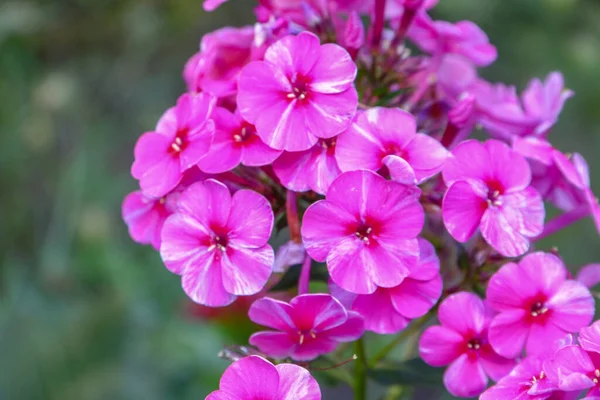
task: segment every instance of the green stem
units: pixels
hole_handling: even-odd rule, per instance
[[[435,306],[429,313],[417,320],[408,328],[398,335],[390,342],[385,346],[370,360],[368,364],[371,369],[379,362],[385,358],[394,348],[419,331],[429,320],[435,313]]]
[[[363,340],[362,338],[355,342],[355,351],[357,358],[355,363],[354,390],[354,400],[366,400],[367,376],[367,360]]]

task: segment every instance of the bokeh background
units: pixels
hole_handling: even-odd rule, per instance
[[[243,343],[250,327],[234,319],[211,323],[186,302],[177,277],[169,274],[152,248],[137,246],[129,238],[119,213],[123,196],[137,187],[129,174],[134,143],[141,133],[154,127],[156,120],[184,89],[181,73],[184,62],[196,50],[202,34],[224,25],[252,24],[252,0],[233,0],[212,14],[203,12],[200,0],[0,0],[0,399],[20,400],[49,399],[201,399],[216,386],[226,362],[215,357],[224,344]],[[550,136],[563,151],[580,152],[589,160],[594,190],[600,192],[600,78],[600,0],[442,0],[433,17],[454,21],[467,18],[481,25],[500,52],[498,62],[481,73],[490,80],[514,83],[522,90],[531,76],[543,77],[552,70],[562,70],[568,87],[576,92]],[[599,240],[591,221],[583,221],[541,243],[542,249],[557,246],[573,270],[587,262],[600,261]],[[341,391],[325,398],[347,398]]]

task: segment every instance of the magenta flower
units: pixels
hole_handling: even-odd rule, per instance
[[[436,140],[429,136],[416,133],[416,122],[414,117],[406,111],[396,108],[389,108],[375,107],[359,114],[356,120],[349,129],[339,136],[336,151],[336,157],[341,170],[346,171],[361,169],[368,169],[377,172],[381,167],[387,166],[393,178],[396,178],[395,168],[398,163],[403,166],[402,170],[413,171],[417,182],[421,182],[439,172],[442,168],[448,154],[445,148]],[[404,167],[407,163],[410,168]]]
[[[486,241],[497,251],[504,256],[513,257],[525,253],[529,247],[529,240],[542,232],[545,213],[541,196],[530,186],[531,174],[527,161],[520,155],[505,144],[496,140],[489,140],[483,144],[473,139],[460,144],[452,151],[453,157],[446,162],[443,172],[444,180],[449,187],[443,199],[443,217],[445,225],[451,235],[459,242],[466,242],[474,235],[478,228]]]
[[[206,91],[219,97],[223,97],[235,94],[237,89],[237,78],[241,70],[253,57],[253,45],[255,37],[255,32],[252,26],[237,28],[227,27],[216,30],[203,36],[200,45],[200,51],[191,57],[185,65],[183,75],[189,91],[194,92]]]
[[[557,400],[559,400],[557,382],[549,378],[544,368],[544,359],[536,356],[531,356],[520,362],[508,375],[501,379],[493,386],[488,389],[480,396],[480,400],[543,400],[551,398]]]
[[[280,364],[275,366],[263,358],[255,355],[238,360],[228,367],[221,377],[219,389],[209,394],[204,400],[321,400],[320,389],[317,382],[306,369],[294,364]]]
[[[255,127],[242,119],[238,113],[234,114],[222,107],[217,107],[211,117],[215,123],[215,132],[213,142],[207,155],[201,159],[198,165],[203,171],[210,173],[222,173],[233,169],[240,164],[247,166],[260,166],[272,163],[282,152],[272,149],[262,142],[256,133]]]
[[[301,231],[304,244],[309,255],[314,259],[320,262],[326,261],[332,279],[337,285],[350,292],[361,294],[374,293],[377,287],[394,287],[400,284],[418,262],[419,248],[416,237],[420,232],[424,223],[424,213],[418,198],[420,191],[415,187],[408,187],[397,182],[389,181],[370,171],[360,170],[343,173],[330,186],[325,199],[312,204],[305,212]]]
[[[498,380],[506,375],[515,365],[514,361],[498,355],[491,346],[488,339],[488,328],[491,317],[482,300],[473,293],[461,292],[452,295],[445,299],[439,307],[438,316],[441,326],[433,326],[428,328],[423,332],[419,344],[420,355],[425,362],[436,367],[449,365],[444,374],[444,383],[448,391],[454,396],[467,397],[473,397],[483,392],[488,384],[488,376],[494,380]]]
[[[172,272],[182,276],[182,286],[187,295],[197,303],[213,307],[229,305],[238,296],[256,294],[264,287],[272,271],[274,256],[273,249],[267,243],[271,233],[274,219],[270,204],[263,196],[248,190],[239,190],[232,197],[226,186],[215,180],[210,179],[203,182],[195,183],[181,194],[178,205],[178,211],[167,219],[162,230],[161,256],[167,268]]]
[[[176,106],[166,111],[159,121],[154,132],[148,132],[141,136],[135,146],[135,160],[131,169],[133,177],[140,180],[140,187],[146,195],[159,198],[166,194],[178,185],[183,176],[184,172],[195,166],[207,153],[213,140],[214,128],[213,120],[209,118],[215,105],[216,100],[213,96],[203,93],[195,95],[185,94],[180,97]]]
[[[262,298],[253,303],[248,314],[250,319],[256,323],[275,330],[276,331],[263,331],[255,333],[250,337],[249,342],[271,357],[280,358],[290,357],[298,361],[307,361],[333,351],[340,342],[349,342],[354,341],[361,337],[364,331],[364,323],[362,318],[358,313],[346,310],[342,304],[329,294],[303,294],[292,299],[289,303],[269,298]]]
[[[432,245],[424,239],[419,238],[420,257],[418,266],[411,270],[410,274],[398,286],[391,288],[377,288],[374,293],[365,295],[358,295],[345,291],[333,283],[330,283],[330,289],[332,294],[349,309],[357,312],[364,317],[365,329],[380,334],[394,334],[405,328],[409,324],[410,320],[424,315],[437,303],[442,291],[442,281],[439,271],[439,260]]]
[[[594,300],[588,289],[582,284],[576,281],[566,279],[567,270],[555,255],[537,252],[525,256],[519,263],[507,263],[491,278],[487,290],[487,298],[491,306],[499,313],[492,321],[489,335],[491,344],[498,353],[508,357],[517,357],[525,347],[528,355],[537,355],[547,350],[548,343],[552,343],[568,333],[575,332],[591,322],[594,312]]]
[[[159,198],[154,198],[147,196],[140,191],[135,191],[126,196],[122,205],[122,217],[128,227],[131,238],[136,242],[142,244],[151,244],[157,251],[160,247],[161,239],[161,231],[164,223],[168,216],[172,214],[176,209],[176,203],[180,193],[175,193]]]
[[[578,391],[587,390],[585,399],[593,400],[600,398],[600,322],[597,322],[590,327],[581,329],[579,338],[580,346],[573,345],[564,347],[556,352],[552,360],[546,368],[551,378],[558,382],[558,386],[561,390],[568,391]]]
[[[284,152],[273,164],[273,169],[283,186],[290,190],[300,192],[311,190],[324,195],[327,191],[334,179],[341,174],[335,156],[335,152],[337,137],[327,139],[320,139],[311,149],[297,152]]]
[[[335,44],[320,45],[319,40],[313,33],[303,32],[295,36],[286,36],[268,48],[265,55],[265,61],[256,61],[249,64],[242,70],[238,83],[238,107],[243,118],[256,126],[258,134],[268,146],[278,150],[297,151],[306,150],[316,144],[319,138],[327,139],[333,137],[347,128],[355,114],[358,102],[357,93],[353,83],[358,69],[345,49]]]
[[[495,47],[489,43],[487,35],[474,23],[470,21],[460,21],[454,24],[446,21],[432,21],[426,13],[421,13],[416,16],[408,32],[408,36],[424,51],[435,57],[439,57],[446,54],[458,54],[476,65],[481,67],[489,65],[495,61],[497,57],[497,52]]]

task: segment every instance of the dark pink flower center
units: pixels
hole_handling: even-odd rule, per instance
[[[316,333],[314,330],[310,329],[311,330],[300,330],[297,332],[298,336],[297,342],[302,346],[305,342],[310,341],[316,339]]]
[[[533,376],[531,382],[531,386],[535,385],[536,384],[540,381],[545,379],[546,377],[544,370],[543,372],[542,370],[538,376]]]
[[[548,311],[548,309],[545,305],[543,301],[536,301],[531,305],[530,310],[531,316],[535,318],[545,315]]]
[[[589,375],[589,377],[593,382],[596,385],[600,385],[600,369],[596,368],[594,372]]]
[[[399,147],[396,143],[392,143],[385,146],[384,153],[382,156],[382,158],[389,155],[394,155],[404,159],[404,160],[408,161],[407,159],[407,155],[403,148]]]
[[[370,225],[366,224],[361,224],[359,225],[358,225],[355,231],[355,236],[366,243],[370,243],[369,242],[373,235],[373,229]]]
[[[254,126],[244,121],[241,128],[233,134],[233,138],[234,142],[239,143],[244,143],[249,141],[256,136],[256,130]]]
[[[183,151],[187,145],[188,128],[183,128],[178,130],[174,139],[170,146],[169,151],[171,154],[176,155]]]
[[[292,88],[292,92],[287,94],[287,98],[292,100],[294,99],[301,100],[305,100],[308,96],[310,91],[309,86],[310,82],[308,78],[300,75],[298,75],[291,83]]]
[[[487,201],[488,206],[502,206],[502,201],[501,197],[504,192],[504,187],[498,182],[494,180],[486,182],[488,188],[488,192]]]
[[[475,351],[479,351],[482,345],[480,339],[476,338],[471,338],[467,343],[467,348],[470,350]]]
[[[333,155],[335,151],[336,141],[337,143],[337,139],[338,138],[334,137],[333,138],[325,139],[320,139],[319,142],[322,148],[326,150],[328,154]]]
[[[216,250],[214,249],[219,250],[223,252],[225,252],[228,244],[228,240],[226,235],[216,234],[215,235],[211,237],[210,245],[209,247],[209,251]]]

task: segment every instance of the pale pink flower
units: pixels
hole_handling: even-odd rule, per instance
[[[524,256],[519,263],[507,263],[492,277],[487,288],[487,298],[491,307],[499,313],[491,322],[489,337],[495,351],[507,357],[517,357],[525,348],[529,356],[543,354],[549,345],[569,333],[577,331],[591,322],[594,312],[594,300],[588,289],[579,282],[566,279],[567,271],[560,259],[551,254],[537,252]]]
[[[357,92],[353,84],[357,71],[356,66],[345,49],[335,44],[320,45],[319,39],[313,33],[303,32],[295,36],[287,36],[270,46],[265,53],[265,60],[250,63],[241,72],[238,83],[238,107],[243,118],[256,126],[257,132],[266,144],[277,150],[298,151],[306,150],[316,144],[319,138],[327,139],[333,137],[347,128],[355,114],[358,102]]]
[[[445,148],[435,139],[424,134],[416,133],[416,122],[414,117],[409,113],[398,108],[375,107],[360,113],[350,128],[339,136],[336,148],[336,158],[342,171],[347,171],[359,169],[366,169],[377,171],[386,165],[393,179],[397,179],[396,166],[401,165],[401,171],[408,171],[412,170],[415,178],[412,183],[419,183],[439,172],[442,168],[448,154]],[[406,180],[402,177],[400,181]]]
[[[219,389],[209,394],[204,400],[321,400],[321,395],[319,385],[306,369],[294,364],[280,364],[275,366],[265,359],[256,355],[252,355],[238,360],[228,367],[221,377]]]
[[[529,247],[529,240],[542,232],[545,213],[543,202],[538,192],[530,186],[531,174],[527,161],[519,154],[503,143],[496,140],[489,140],[483,144],[472,139],[459,144],[452,152],[453,157],[449,158],[445,165],[443,172],[444,181],[449,186],[443,200],[443,217],[445,225],[451,235],[460,242],[466,242],[479,230],[486,241],[502,255],[512,257],[525,253]]]
[[[289,303],[269,298],[260,299],[253,303],[248,314],[250,319],[257,324],[273,329],[275,331],[261,331],[253,334],[249,339],[249,343],[257,347],[267,355],[277,358],[289,357],[298,361],[307,361],[333,351],[340,342],[349,342],[354,341],[361,337],[364,331],[364,323],[362,318],[357,312],[347,311],[341,303],[329,294],[303,294],[292,299]]]
[[[437,302],[442,292],[442,281],[439,271],[439,260],[432,245],[424,239],[418,238],[420,252],[419,263],[398,286],[391,288],[377,288],[373,294],[357,295],[346,291],[330,281],[330,291],[337,298],[349,309],[358,312],[365,319],[365,329],[380,334],[393,334],[405,328],[411,320],[425,315]]]
[[[247,166],[261,166],[271,164],[282,152],[274,150],[262,142],[256,133],[255,127],[242,119],[238,113],[234,114],[222,107],[217,107],[211,116],[215,124],[215,130],[214,139],[207,155],[201,159],[198,165],[201,170],[210,173],[222,173],[233,169],[240,164]]]
[[[185,172],[195,166],[207,153],[212,143],[214,132],[214,123],[210,116],[217,100],[213,96],[203,93],[199,94],[185,94],[180,97],[176,106],[167,110],[158,122],[155,131],[146,133],[139,138],[134,150],[135,160],[131,168],[131,172],[134,178],[139,179],[142,191],[148,196],[159,198],[165,195],[179,184]]]
[[[420,190],[415,187],[409,187],[393,181],[388,181],[371,171],[361,170],[342,173],[330,186],[325,199],[312,204],[305,212],[301,231],[304,244],[309,255],[314,259],[320,262],[326,261],[332,279],[337,285],[350,292],[361,294],[374,293],[377,287],[396,287],[410,273],[410,269],[417,265],[419,252],[417,237],[423,227],[424,219],[423,209],[418,200]]]
[[[466,292],[460,292],[450,296],[443,301],[439,307],[438,316],[441,325],[429,327],[423,332],[419,344],[420,355],[425,362],[433,366],[448,366],[444,374],[444,385],[452,395],[463,397],[474,397],[485,391],[489,376],[494,380],[498,380],[508,374],[515,364],[513,360],[505,358],[496,353],[488,339],[488,328],[491,318],[491,313],[486,308],[483,301],[474,294]]]
[[[335,155],[337,137],[327,139],[320,139],[311,149],[297,152],[285,152],[273,162],[273,170],[283,186],[290,190],[301,192],[311,190],[324,195],[335,178],[341,174]]]
[[[182,276],[182,286],[188,296],[197,303],[210,306],[224,306],[230,304],[238,296],[255,294],[263,288],[271,274],[274,256],[273,249],[267,243],[271,233],[274,219],[270,203],[262,196],[250,190],[239,190],[232,197],[226,186],[216,180],[210,179],[203,182],[195,183],[182,193],[179,200],[177,212],[168,218],[163,227],[162,233],[161,256],[167,268],[172,272]]]

